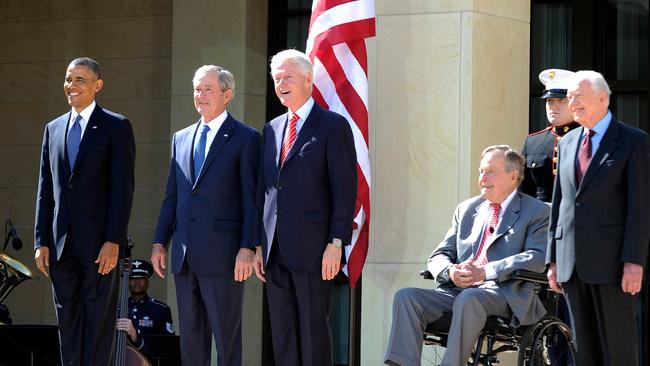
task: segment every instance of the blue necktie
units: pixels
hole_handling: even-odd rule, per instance
[[[67,144],[67,151],[70,168],[72,170],[74,166],[76,158],[79,148],[81,137],[81,130],[80,121],[82,118],[80,114],[75,118],[75,120],[73,124],[68,133]]]
[[[210,127],[205,123],[203,127],[198,141],[195,145],[193,160],[194,160],[194,181],[196,182],[197,179],[201,170],[201,168],[205,159],[205,154],[207,138],[207,134],[210,130]]]

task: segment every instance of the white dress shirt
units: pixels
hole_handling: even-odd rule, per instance
[[[206,158],[210,148],[211,144],[220,128],[225,121],[227,117],[227,111],[223,110],[225,111],[221,114],[207,123],[209,130],[207,133],[206,138],[205,154]],[[201,117],[201,123],[197,131],[197,135],[194,140],[194,144],[192,152],[195,151],[198,141],[198,137],[201,133],[206,123],[203,117]]]

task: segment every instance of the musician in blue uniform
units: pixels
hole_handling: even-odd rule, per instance
[[[141,259],[134,259],[132,263],[129,282],[129,289],[131,295],[128,300],[128,319],[124,318],[117,320],[117,329],[126,331],[131,341],[135,347],[141,350],[146,354],[146,349],[143,350],[144,342],[141,335],[173,335],[174,333],[170,308],[164,303],[156,300],[148,296],[147,292],[149,284],[149,278],[153,273],[153,267],[149,262]]]
[[[524,175],[524,180],[520,186],[519,191],[546,202],[550,202],[552,198],[553,187],[557,161],[557,145],[562,136],[580,125],[574,121],[572,112],[569,108],[566,95],[569,79],[574,73],[570,71],[559,69],[548,69],[539,74],[540,81],[546,86],[541,98],[545,99],[547,118],[550,124],[547,128],[529,135],[526,139],[521,153],[526,159],[526,163]]]

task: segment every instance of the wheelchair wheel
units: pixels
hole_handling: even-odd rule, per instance
[[[442,359],[444,355],[445,349],[444,347],[437,345],[433,345],[431,346],[423,348],[422,358],[423,364],[439,365],[442,363]]]
[[[518,353],[518,366],[541,366],[564,365],[574,365],[575,354],[571,329],[560,319],[553,316],[547,316],[535,324],[528,327],[525,332]]]

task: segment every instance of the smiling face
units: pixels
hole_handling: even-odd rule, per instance
[[[275,69],[272,72],[276,95],[277,95],[281,103],[285,106],[292,112],[296,112],[311,96],[313,78],[311,73],[304,71],[293,59],[287,59]]]
[[[546,98],[546,108],[547,118],[550,123],[554,126],[562,126],[572,122],[573,120],[573,114],[569,106],[569,100],[566,98]]]
[[[493,203],[501,203],[515,190],[518,184],[517,177],[518,173],[517,169],[507,172],[506,157],[504,151],[498,150],[493,150],[486,153],[481,160],[479,171],[479,177],[478,181],[481,197]]]
[[[203,118],[205,122],[208,122],[215,118],[224,112],[233,95],[233,91],[229,89],[223,92],[219,83],[219,76],[214,72],[207,72],[194,80],[194,104],[197,111]]]
[[[609,97],[606,92],[595,89],[592,85],[590,80],[584,79],[573,85],[567,91],[567,97],[569,100],[569,106],[573,113],[574,120],[586,128],[593,128],[607,113],[609,101]]]
[[[88,67],[83,65],[76,65],[70,64],[66,72],[64,84],[64,89],[69,105],[75,109],[75,111],[80,112],[91,104],[95,98],[95,94],[99,92],[103,86],[103,80],[99,79],[97,75]]]

